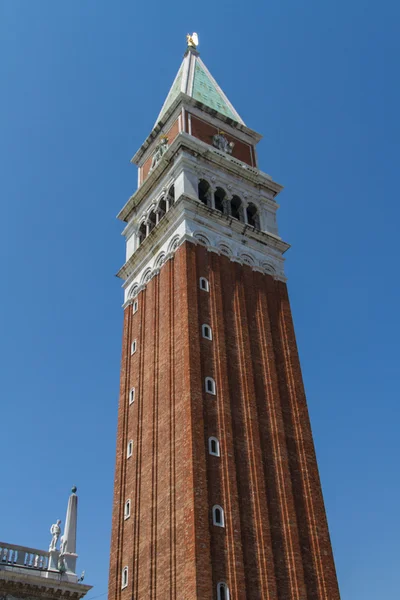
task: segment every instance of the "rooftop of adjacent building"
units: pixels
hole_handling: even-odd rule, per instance
[[[70,597],[80,599],[90,590],[92,586],[82,584],[82,580],[71,581],[67,573],[60,569],[50,569],[50,552],[33,548],[2,542],[0,542],[0,588],[2,592],[8,593],[15,597],[19,597],[20,591],[28,592],[30,596],[39,597],[44,593],[48,599],[49,593],[55,598]]]
[[[51,539],[49,550],[43,550],[4,542],[0,542],[0,591],[15,597],[19,597],[22,591],[24,596],[54,598],[81,598],[90,590],[92,586],[82,584],[84,573],[79,577],[75,572],[77,555],[76,549],[77,499],[75,486],[69,498],[63,535],[61,536],[60,520],[51,526]],[[60,537],[60,548],[56,547]]]

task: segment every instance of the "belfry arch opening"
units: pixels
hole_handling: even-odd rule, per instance
[[[260,228],[260,222],[259,213],[257,208],[253,203],[249,203],[246,210],[247,214],[247,218],[248,224],[259,230]]]
[[[232,198],[230,205],[231,205],[231,216],[236,219],[241,220],[239,221],[244,222],[243,207],[241,199],[237,196],[235,194]]]
[[[138,241],[139,245],[142,244],[142,243],[146,237],[147,232],[147,228],[145,223],[144,222],[140,225],[138,233]]]
[[[158,211],[159,221],[160,221],[167,211],[167,206],[165,198],[163,197],[160,201],[158,207]]]
[[[217,188],[214,195],[214,203],[215,209],[221,212],[222,214],[224,211],[224,201],[226,198],[226,193],[224,189],[220,187],[217,187]]]
[[[199,181],[198,188],[198,195],[199,199],[204,205],[209,206],[210,206],[211,202],[211,193],[210,184],[205,180],[203,179]]]
[[[147,224],[148,222],[148,233],[149,233],[153,230],[157,223],[157,217],[155,211],[151,211],[148,217]]]
[[[168,195],[169,207],[170,207],[174,204],[175,200],[175,189],[173,184],[169,189],[168,191]]]

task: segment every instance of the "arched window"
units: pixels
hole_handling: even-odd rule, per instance
[[[216,385],[214,379],[210,377],[206,377],[205,380],[205,391],[210,394],[215,395],[216,393]]]
[[[128,500],[125,502],[124,515],[124,519],[128,519],[130,516],[131,503],[130,500]]]
[[[169,188],[168,195],[169,205],[170,207],[174,204],[175,200],[175,192],[174,185],[173,185]]]
[[[200,289],[204,291],[209,291],[209,283],[207,279],[203,277],[200,277],[199,282]]]
[[[220,456],[220,445],[218,439],[215,437],[209,437],[208,442],[208,444],[209,454],[215,456]]]
[[[154,211],[151,211],[148,217],[147,222],[149,230],[149,233],[153,230],[157,223],[157,219],[156,214]]]
[[[222,507],[218,505],[214,505],[212,509],[213,521],[213,525],[221,527],[225,527],[224,514],[223,508]]]
[[[226,583],[222,582],[219,582],[217,586],[217,600],[230,600],[230,594],[229,589]]]
[[[207,339],[210,340],[212,340],[212,331],[210,326],[206,324],[203,324],[202,327],[202,336]]]
[[[133,452],[133,440],[131,440],[128,442],[127,449],[127,458],[131,457]]]
[[[249,203],[247,207],[247,218],[248,224],[259,230],[260,228],[260,220],[257,207],[253,204]]]
[[[211,206],[211,192],[209,183],[205,180],[200,180],[198,186],[198,196],[200,201],[207,206]]]
[[[217,188],[214,195],[214,203],[215,209],[219,210],[221,212],[225,212],[224,209],[224,201],[226,197],[226,193],[222,188],[218,187]]]
[[[135,389],[136,388],[132,387],[129,392],[129,404],[132,404],[135,400]]]
[[[143,242],[146,237],[147,233],[147,228],[145,223],[143,222],[140,227],[138,233],[138,243],[139,245]]]
[[[231,202],[231,216],[243,222],[244,222],[244,218],[242,201],[239,197],[235,195],[232,199]]]
[[[121,587],[123,588],[127,587],[128,583],[128,568],[127,566],[123,568],[122,575],[122,582]]]
[[[132,312],[135,313],[138,311],[138,302],[139,301],[135,300],[132,305]]]
[[[133,340],[131,344],[131,355],[132,355],[136,352],[137,348],[137,341],[135,340]]]

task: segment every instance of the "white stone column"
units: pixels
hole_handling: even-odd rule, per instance
[[[214,184],[210,184],[211,195],[210,200],[211,198],[211,208],[215,209],[215,193],[217,189],[217,186]]]
[[[243,217],[245,225],[246,224],[248,224],[247,211],[247,207],[248,205],[246,200],[242,200]]]
[[[223,201],[224,210],[224,214],[227,216],[231,216],[232,212],[231,207],[231,203],[233,196],[233,195],[230,191],[226,196]]]

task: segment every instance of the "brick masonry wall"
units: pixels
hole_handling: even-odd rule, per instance
[[[212,145],[213,136],[219,132],[218,128],[208,122],[193,115],[191,115],[191,131],[193,136],[208,144]],[[225,137],[231,142],[235,144],[232,152],[232,156],[242,161],[251,166],[255,166],[254,151],[252,146],[225,132]],[[189,125],[187,120],[187,128],[186,131],[189,131]],[[186,112],[186,120],[190,113]],[[223,130],[223,126],[219,129]]]
[[[302,380],[286,284],[186,241],[138,296],[139,311],[132,315],[132,306],[125,308],[109,588],[109,600],[136,599],[210,600],[216,598],[217,583],[224,580],[230,587],[231,600],[340,600]],[[212,526],[212,505],[224,507],[226,528]],[[217,436],[221,446],[221,457],[208,454],[208,437]],[[217,395],[206,394],[204,380],[208,375],[216,380]],[[121,591],[121,571],[126,564],[129,568],[129,586]],[[211,342],[201,336],[201,324],[209,324],[213,335]],[[131,498],[131,518],[123,520],[124,501]],[[210,292],[198,288],[201,275],[209,280]],[[129,406],[129,388],[136,386],[136,401]],[[134,441],[133,457],[125,458],[129,439]],[[137,339],[138,351],[130,356],[131,340]]]
[[[179,124],[179,118],[174,121],[169,130],[162,134],[167,136],[169,145],[172,143],[179,133],[180,129]],[[151,167],[152,161],[152,156],[150,156],[143,165],[140,169],[140,183],[144,182],[148,175]]]

